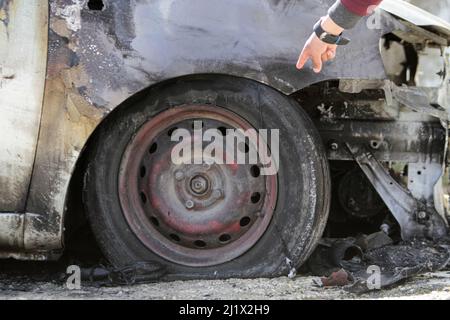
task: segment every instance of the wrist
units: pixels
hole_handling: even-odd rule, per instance
[[[324,31],[330,34],[337,36],[341,34],[344,30],[344,28],[343,28],[338,25],[327,15],[327,16],[321,18],[321,26]]]
[[[344,29],[340,27],[333,23],[329,23],[331,21],[325,18],[321,18],[314,26],[313,30],[318,39],[325,43],[333,45],[344,45],[349,44],[350,40],[342,35]],[[322,27],[324,24],[327,30]]]

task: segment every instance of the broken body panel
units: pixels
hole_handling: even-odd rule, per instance
[[[424,15],[414,7],[407,8],[413,22],[396,18],[385,11],[398,12],[398,8],[385,3],[384,10],[360,23],[349,35],[353,41],[349,46],[341,48],[335,61],[327,64],[321,74],[315,74],[309,67],[300,72],[294,68],[300,47],[311,33],[311,26],[327,9],[332,1],[249,0],[245,1],[198,0],[192,1],[167,0],[149,1],[104,1],[103,11],[90,10],[86,0],[52,0],[48,2],[49,18],[44,4],[27,1],[15,1],[13,10],[12,1],[1,0],[0,33],[1,54],[13,55],[14,46],[9,46],[8,38],[23,17],[20,10],[31,12],[37,25],[32,34],[21,32],[17,43],[36,46],[28,50],[34,53],[23,58],[26,63],[15,62],[10,67],[16,74],[27,69],[37,85],[22,80],[22,107],[27,104],[29,119],[14,110],[8,111],[10,101],[19,101],[7,87],[0,87],[2,95],[11,97],[7,104],[0,98],[2,113],[7,112],[0,120],[7,132],[0,137],[0,212],[18,212],[0,214],[0,256],[27,259],[52,258],[63,246],[64,217],[70,182],[77,163],[93,132],[114,109],[126,107],[132,97],[156,84],[185,76],[200,74],[223,74],[251,79],[273,87],[288,95],[330,80],[341,80],[338,92],[348,92],[353,103],[345,112],[359,112],[361,106],[359,93],[367,89],[382,89],[385,95],[379,99],[366,102],[364,116],[320,113],[315,119],[326,143],[326,137],[332,127],[342,136],[344,143],[365,135],[363,142],[388,134],[395,136],[397,130],[381,125],[378,131],[364,127],[356,129],[358,121],[376,120],[401,121],[408,138],[407,146],[401,143],[396,145],[383,138],[387,148],[376,151],[375,155],[384,161],[396,160],[391,157],[404,153],[397,160],[415,162],[429,149],[425,163],[438,164],[438,170],[431,181],[424,181],[422,188],[409,188],[415,195],[444,216],[443,204],[434,198],[442,196],[439,190],[423,197],[424,187],[435,186],[442,176],[447,140],[446,127],[439,124],[448,120],[437,117],[428,103],[419,115],[408,109],[389,84],[390,74],[386,70],[380,48],[380,38],[392,33],[418,46],[443,48],[448,45],[450,27],[441,22],[432,31],[413,24],[418,17],[425,21]],[[439,86],[430,89],[427,96],[432,102],[447,107],[447,87]],[[352,160],[351,152],[332,150],[329,155],[330,159]],[[437,140],[416,143],[417,137],[434,130],[439,131]],[[23,122],[13,128],[9,124],[19,119],[30,122],[25,127]],[[42,67],[48,55],[44,91]],[[26,149],[21,165],[17,158],[22,147]],[[48,47],[38,47],[48,40]],[[8,137],[17,137],[13,144]],[[430,142],[439,146],[430,149]],[[4,22],[3,16],[7,16],[9,23]]]

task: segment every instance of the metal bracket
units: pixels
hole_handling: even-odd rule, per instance
[[[360,167],[381,197],[399,224],[401,229],[401,235],[403,240],[410,240],[416,238],[430,238],[434,240],[441,238],[447,234],[447,228],[445,222],[435,209],[421,202],[413,197],[410,192],[400,185],[387,171],[371,152],[362,147],[351,147],[347,142],[346,146]]]
[[[393,82],[387,81],[384,87],[385,93],[387,97],[388,102],[393,98],[399,103],[419,113],[429,115],[437,118],[444,121],[449,121],[449,116],[446,110],[442,108],[435,107],[430,104],[429,98],[425,92],[420,88],[404,86],[396,86]]]

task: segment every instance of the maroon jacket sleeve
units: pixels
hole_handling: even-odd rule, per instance
[[[383,0],[337,0],[334,4],[330,9],[328,13],[332,20],[337,24],[343,28],[348,29],[353,28],[362,17],[371,14],[377,5],[378,6]]]
[[[341,0],[342,5],[344,5],[348,10],[357,15],[361,16],[365,16],[370,14],[373,10],[370,10],[373,8],[377,6],[381,3],[381,0]]]

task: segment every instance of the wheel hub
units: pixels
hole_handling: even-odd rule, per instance
[[[208,165],[182,165],[181,168],[178,168],[175,175],[178,175],[179,179],[174,179],[176,195],[177,199],[172,199],[175,201],[177,200],[185,204],[186,208],[192,211],[198,211],[205,210],[224,200],[225,193],[224,192],[224,174],[220,166],[214,165]]]
[[[206,176],[200,175],[198,175],[191,179],[190,187],[193,193],[197,194],[198,195],[202,195],[206,193],[208,191],[209,187],[209,181]]]
[[[192,266],[203,266],[219,264],[235,258],[247,251],[260,239],[269,224],[275,207],[277,194],[277,177],[257,175],[259,164],[217,164],[204,157],[201,162],[196,158],[199,154],[193,154],[192,164],[175,164],[171,159],[171,152],[178,141],[174,142],[170,138],[175,129],[186,129],[194,135],[194,130],[199,130],[195,124],[201,118],[203,131],[214,128],[220,130],[238,128],[246,130],[252,128],[247,122],[235,114],[222,108],[210,106],[184,106],[171,109],[160,114],[145,124],[130,143],[122,160],[121,171],[119,179],[119,194],[124,215],[131,229],[146,247],[164,258],[177,263]]]

